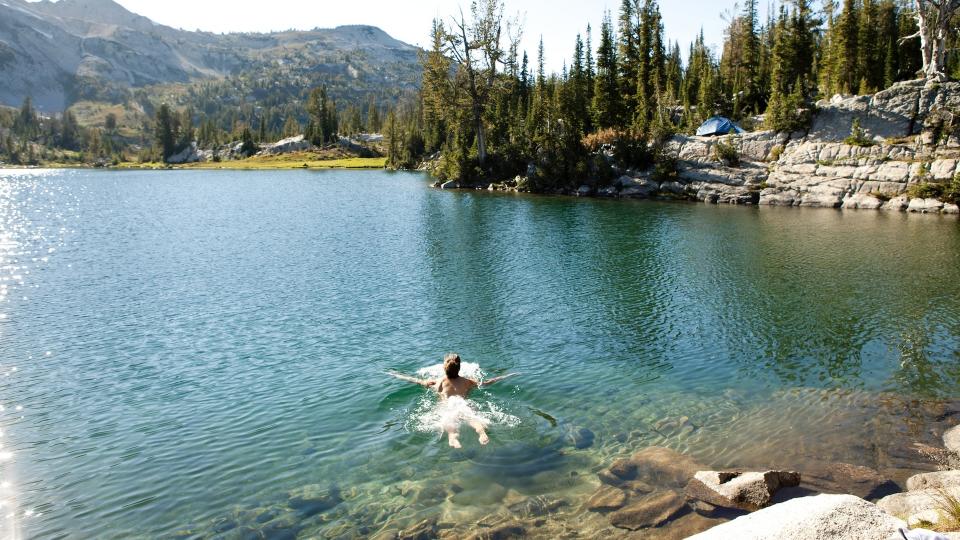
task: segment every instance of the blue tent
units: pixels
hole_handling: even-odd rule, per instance
[[[725,135],[733,133],[736,134],[744,133],[745,131],[731,120],[721,116],[713,116],[704,122],[698,129],[696,133],[697,136],[710,136]]]

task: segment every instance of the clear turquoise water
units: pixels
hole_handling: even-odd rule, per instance
[[[795,467],[826,458],[895,469],[882,449],[892,434],[925,432],[915,408],[958,398],[960,359],[960,221],[951,217],[805,209],[743,208],[437,191],[423,175],[379,172],[201,172],[1,171],[0,176],[0,470],[3,529],[26,538],[105,538],[234,535],[366,536],[436,516],[455,532],[526,497],[545,495],[570,503],[554,519],[585,519],[577,501],[597,487],[595,472],[617,457],[651,444],[671,446],[715,466],[761,462]],[[515,425],[493,425],[488,448],[465,431],[463,451],[451,451],[437,434],[414,429],[431,398],[421,390],[384,377],[388,368],[410,373],[439,362],[449,350],[479,364],[489,376],[517,370],[525,375],[476,394],[476,402],[518,418]],[[312,484],[337,488],[343,501],[331,510],[305,517],[286,508],[288,491]],[[577,449],[569,436],[585,427],[595,436],[589,446]]]

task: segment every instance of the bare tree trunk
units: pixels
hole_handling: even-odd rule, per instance
[[[476,82],[476,74],[470,54],[471,47],[467,34],[467,25],[461,12],[461,20],[459,26],[464,50],[463,59],[463,63],[468,75],[469,88],[472,105],[472,114],[477,138],[478,150],[478,160],[480,167],[484,166],[487,156],[486,142],[484,125],[483,124],[481,100]]]
[[[913,37],[920,37],[923,63],[923,71],[926,78],[934,80],[946,80],[946,67],[947,41],[951,28],[951,19],[960,7],[960,0],[913,0],[919,27],[918,33]]]

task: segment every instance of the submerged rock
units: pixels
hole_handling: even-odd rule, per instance
[[[577,449],[583,449],[588,448],[594,444],[595,436],[591,430],[582,427],[578,428],[574,427],[570,427],[565,434],[565,440]]]
[[[627,499],[627,495],[623,490],[607,485],[601,485],[597,490],[587,501],[585,506],[588,511],[599,512],[610,512],[622,508],[626,503]]]
[[[399,531],[396,536],[397,540],[430,540],[437,537],[438,530],[437,519],[429,518],[409,527]]]
[[[838,494],[850,494],[872,501],[900,491],[900,486],[873,469],[867,467],[839,462],[809,466],[803,470],[803,485],[821,493]]]
[[[526,499],[508,506],[509,510],[514,514],[524,518],[545,516],[568,504],[563,499],[552,499],[541,496],[527,498]]]
[[[520,523],[514,522],[504,524],[476,533],[468,538],[471,540],[505,540],[513,538],[522,538],[526,536],[527,532],[526,527]]]
[[[682,515],[690,510],[685,499],[680,493],[670,490],[663,490],[640,497],[634,500],[628,505],[610,514],[609,518],[611,524],[618,528],[636,530],[660,526]]]
[[[330,488],[316,484],[312,484],[297,488],[288,492],[288,506],[307,516],[315,515],[330,509],[342,502],[338,488]]]
[[[628,484],[637,481],[659,487],[683,488],[693,476],[696,471],[704,467],[690,457],[667,448],[661,447],[649,447],[629,457],[617,460],[605,471],[600,474],[601,480],[612,485]]]
[[[699,471],[687,485],[686,492],[688,496],[719,506],[754,511],[767,506],[771,503],[774,494],[783,487],[797,487],[800,482],[800,474],[796,472],[778,471],[756,472],[733,472]]]
[[[769,539],[790,540],[831,539],[858,540],[882,540],[892,537],[898,528],[907,526],[905,522],[886,513],[876,505],[851,495],[819,495],[793,499],[738,518],[691,537],[690,540],[765,540]]]

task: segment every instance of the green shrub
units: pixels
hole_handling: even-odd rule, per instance
[[[771,95],[765,117],[765,125],[769,129],[781,132],[787,132],[806,131],[810,127],[814,112],[803,94],[803,85],[799,79],[790,94],[775,92]]]
[[[960,204],[960,173],[958,173],[952,180],[950,184],[946,188],[943,197],[943,201],[955,204]]]
[[[724,140],[718,141],[714,148],[714,158],[728,166],[737,167],[740,163],[740,157],[739,152],[731,137],[728,137]]]
[[[844,141],[845,144],[852,146],[867,147],[871,147],[876,145],[875,141],[866,136],[866,134],[862,128],[859,118],[854,118],[851,127],[851,134]]]
[[[937,523],[938,530],[945,531],[953,531],[960,526],[960,500],[944,489],[940,488],[934,497],[940,514],[943,519]]]
[[[779,160],[782,155],[784,151],[784,145],[777,145],[772,148],[769,157],[769,161],[775,162],[779,161]]]
[[[939,199],[945,194],[946,186],[942,184],[929,182],[920,182],[909,187],[907,191],[907,196],[911,199],[920,198],[925,199],[930,198]]]
[[[652,177],[653,180],[661,182],[674,180],[677,174],[677,159],[670,153],[661,150],[656,152]]]

